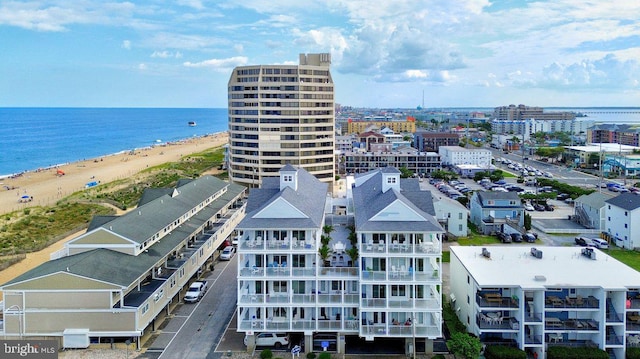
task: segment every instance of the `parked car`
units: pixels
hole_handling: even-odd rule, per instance
[[[289,344],[289,337],[287,333],[259,333],[255,335],[255,345],[262,347],[274,347],[278,349],[282,347],[287,347]],[[248,343],[248,336],[245,336],[244,341],[245,347]]]
[[[603,249],[607,249],[609,248],[608,243],[606,240],[598,238],[592,238],[591,240],[596,248]]]
[[[534,204],[534,207],[536,211],[545,211],[545,206],[541,204]]]
[[[514,232],[510,234],[512,241],[518,243],[523,241],[523,237],[520,233],[516,232]]]
[[[525,210],[530,211],[534,211],[535,209],[532,204],[531,204],[527,202],[523,204],[523,206]]]
[[[523,237],[524,240],[529,243],[534,243],[536,241],[536,237],[531,233],[525,233]]]
[[[558,200],[561,200],[562,201],[570,197],[570,195],[566,193],[561,193],[556,196],[557,201]]]
[[[588,246],[595,247],[595,245],[593,241],[589,238],[578,236],[580,237],[575,237],[575,243],[581,246]]]
[[[187,303],[194,303],[198,301],[203,297],[206,292],[207,288],[207,281],[196,281],[191,284],[185,295],[183,299]]]
[[[511,236],[503,232],[497,232],[496,234],[499,240],[503,243],[511,243],[512,241]]]
[[[548,203],[547,203],[543,205],[545,206],[544,207],[545,211],[554,211],[555,209],[556,208],[552,205]]]
[[[227,261],[232,259],[235,254],[236,250],[235,247],[231,246],[226,246],[220,255],[219,259],[221,260],[225,260]]]

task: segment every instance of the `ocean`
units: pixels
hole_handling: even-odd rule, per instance
[[[82,160],[183,139],[226,131],[228,127],[227,108],[204,109],[138,108],[0,108],[0,176]],[[189,120],[197,123],[193,128],[188,125]]]
[[[227,108],[198,109],[188,108],[183,109],[159,108],[0,108],[0,177],[7,175],[111,154],[197,136],[227,131],[228,127]],[[585,114],[597,123],[619,123],[640,124],[640,108],[545,108],[545,111],[573,111]],[[468,108],[449,109],[443,108],[442,111],[468,111],[479,110],[492,112],[493,108],[474,109]],[[195,127],[188,126],[189,121],[197,122]]]

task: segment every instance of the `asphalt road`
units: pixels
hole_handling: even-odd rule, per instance
[[[216,346],[226,329],[236,309],[237,291],[237,255],[231,261],[223,262],[216,262],[215,269],[205,277],[209,284],[209,289],[203,298],[196,304],[184,304],[175,312],[168,325],[164,329],[165,333],[171,326],[176,329],[159,358],[168,359],[178,359],[182,358],[197,359],[210,357],[210,353],[214,352]],[[175,321],[180,326],[172,325]]]

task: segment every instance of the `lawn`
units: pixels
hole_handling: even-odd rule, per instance
[[[619,249],[617,248],[613,248],[609,250],[604,250],[607,254],[625,264],[638,271],[640,271],[640,253],[635,251]]]

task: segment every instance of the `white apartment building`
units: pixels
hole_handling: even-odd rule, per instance
[[[597,249],[582,247],[547,247],[527,248],[520,246],[492,246],[484,248],[460,246],[451,246],[451,292],[450,299],[460,320],[466,325],[469,332],[475,334],[486,344],[513,345],[530,353],[536,352],[539,358],[545,358],[548,348],[552,346],[592,346],[607,351],[612,358],[624,359],[626,346],[637,340],[640,332],[640,273]]]
[[[633,193],[623,193],[615,197],[605,201],[605,211],[606,219],[604,228],[618,247],[629,249],[635,249],[640,247],[640,196]]]
[[[254,349],[255,334],[262,332],[287,333],[298,342],[304,338],[305,352],[320,351],[321,342],[329,344],[328,351],[344,353],[349,337],[362,338],[374,342],[378,338],[398,341],[410,353],[414,347],[414,339],[425,346],[426,353],[432,350],[432,340],[441,336],[441,243],[443,230],[425,208],[430,204],[420,192],[417,180],[401,183],[399,171],[391,168],[371,172],[357,178],[348,198],[350,210],[347,215],[332,215],[332,206],[327,195],[327,186],[302,169],[287,165],[281,169],[279,178],[265,178],[261,188],[252,190],[247,203],[247,214],[237,228],[242,234],[238,247],[238,331],[245,333],[249,351]],[[334,230],[327,234],[325,225]]]
[[[567,132],[575,135],[586,134],[589,127],[593,125],[593,120],[581,119],[545,119],[527,118],[529,119],[507,120],[501,120],[495,119],[491,121],[492,131],[495,134],[506,134],[520,136],[524,135],[524,139],[528,141],[532,135],[538,132],[544,132],[548,133],[557,132]]]
[[[286,164],[300,166],[324,182],[329,183],[334,179],[334,141],[335,131],[334,86],[330,70],[330,53],[320,54],[300,54],[299,65],[259,65],[238,67],[233,70],[228,85],[229,146],[228,165],[229,177],[231,181],[253,187],[260,186],[264,177],[277,177],[280,169]]]
[[[479,148],[465,148],[458,146],[439,146],[439,153],[441,161],[443,166],[470,165],[478,166],[482,168],[489,168],[491,164],[491,159],[492,155],[491,150]]]

